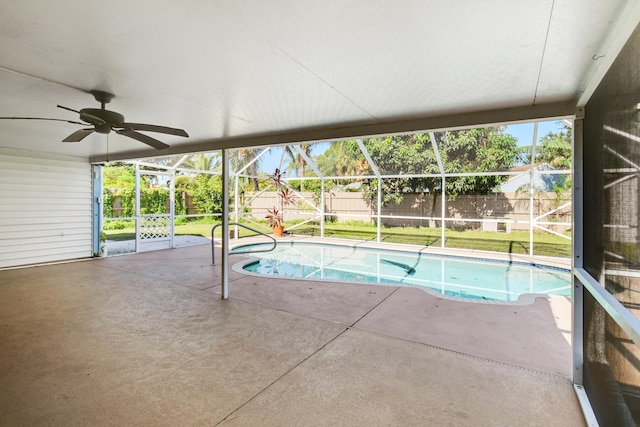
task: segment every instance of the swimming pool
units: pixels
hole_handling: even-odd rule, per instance
[[[523,294],[542,294],[571,295],[571,276],[569,270],[524,263],[437,255],[327,244],[292,242],[279,243],[273,252],[249,254],[260,259],[246,263],[242,267],[244,271],[262,275],[325,280],[412,286],[425,288],[446,296],[505,301],[515,301]],[[258,250],[263,244],[238,246],[231,252]]]

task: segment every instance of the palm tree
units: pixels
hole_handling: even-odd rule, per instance
[[[298,177],[303,177],[304,173],[305,167],[307,163],[305,159],[298,151],[293,149],[291,145],[287,145],[284,150],[290,159],[288,167],[289,170],[295,170]],[[299,144],[298,147],[304,152],[307,157],[311,157],[311,152],[313,148],[313,144]],[[300,191],[304,191],[304,180],[300,180]]]
[[[234,151],[230,158],[231,165],[233,170],[238,171],[242,169],[256,158],[262,150],[257,148],[245,148]],[[250,180],[253,186],[253,191],[259,191],[259,183],[258,174],[262,159],[260,156],[257,160],[250,164],[247,170],[251,177]]]
[[[540,139],[539,145],[536,148],[536,155],[535,164],[548,164],[554,168],[559,169],[570,169],[572,165],[572,127],[563,122],[563,128],[555,132],[551,131],[546,135]],[[530,164],[531,160],[532,145],[519,147],[523,154],[523,161]]]
[[[326,176],[355,176],[370,173],[370,166],[354,140],[346,141],[332,142],[328,149],[323,153],[318,156],[317,161],[320,171]]]
[[[187,168],[193,169],[197,171],[214,171],[220,168],[221,164],[221,156],[220,152],[216,151],[217,152],[203,153],[199,153],[192,156],[185,160],[182,164]]]

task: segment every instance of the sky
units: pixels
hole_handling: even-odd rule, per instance
[[[506,126],[506,132],[516,137],[518,141],[518,146],[527,146],[532,145],[534,127],[534,123],[524,123],[522,124],[514,124]],[[263,156],[263,160],[261,166],[261,170],[271,173],[279,166],[282,154],[282,147],[275,147]],[[563,129],[562,123],[556,120],[539,122],[537,138],[538,141],[550,132],[556,132]],[[321,154],[323,149],[327,148],[329,144],[323,144],[320,150],[314,150],[312,154],[315,155]],[[293,177],[294,173],[292,172],[286,176]]]
[[[527,146],[532,145],[533,138],[534,124],[532,123],[526,123],[522,124],[507,125],[506,132],[514,136],[518,139],[518,146]],[[550,132],[556,132],[563,129],[562,123],[556,120],[552,121],[540,122],[539,121],[537,139],[538,141]]]

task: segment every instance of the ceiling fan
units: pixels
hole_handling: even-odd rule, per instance
[[[79,118],[82,122],[60,119],[28,117],[0,117],[0,119],[23,120],[40,120],[61,121],[84,126],[90,125],[93,126],[78,130],[65,138],[62,142],[79,142],[92,133],[96,132],[98,133],[107,134],[113,131],[117,133],[136,140],[157,149],[164,149],[170,146],[156,139],[141,133],[137,131],[145,131],[187,137],[186,130],[162,126],[146,124],[125,122],[124,116],[119,113],[105,109],[105,104],[108,103],[116,96],[110,93],[98,90],[91,90],[90,92],[101,105],[101,108],[84,108],[78,111],[70,108],[59,105],[57,107],[63,109],[79,114]]]

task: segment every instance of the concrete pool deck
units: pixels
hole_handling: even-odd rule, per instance
[[[0,425],[217,425],[258,426],[491,425],[585,426],[571,382],[570,304],[566,297],[543,297],[528,305],[475,304],[438,298],[417,289],[375,285],[365,285],[255,277],[232,271],[230,275],[230,300],[220,301],[220,266],[211,266],[211,245],[200,245],[82,262],[0,271],[0,339],[3,349],[0,358]]]

